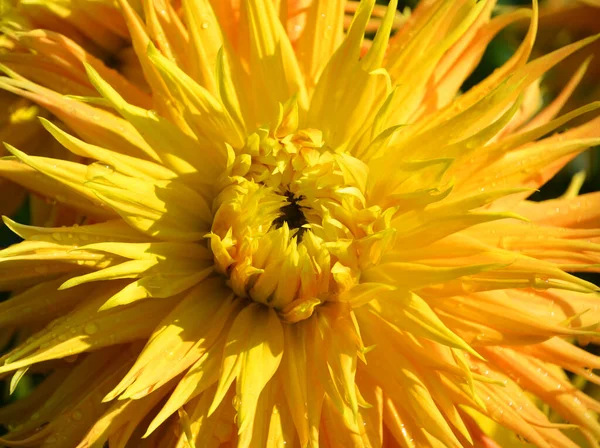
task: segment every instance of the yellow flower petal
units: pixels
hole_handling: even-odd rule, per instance
[[[243,310],[236,319],[228,335],[224,355],[222,371],[217,392],[209,413],[213,413],[233,381],[237,378],[236,387],[237,393],[244,398],[238,412],[240,417],[239,432],[242,433],[251,423],[256,411],[256,406],[261,392],[276,370],[280,362],[283,349],[283,336],[280,323],[272,310],[264,310],[256,303]],[[255,366],[260,369],[260,379],[253,374],[258,370],[250,370],[246,368]]]
[[[92,299],[79,306],[71,315],[70,321],[54,320],[54,325],[41,331],[25,345],[10,352],[1,359],[6,363],[0,367],[0,373],[8,372],[46,360],[62,358],[86,351],[92,347],[96,349],[121,343],[129,342],[148,337],[169,305],[163,301],[158,300],[141,305],[137,304],[127,307],[114,308],[103,312],[97,311],[100,306],[114,290],[97,292]]]

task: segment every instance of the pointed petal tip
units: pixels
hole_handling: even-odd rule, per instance
[[[3,142],[4,147],[13,155],[17,157],[18,157],[18,154],[23,154],[23,153],[13,146],[7,142]]]
[[[12,230],[12,226],[17,225],[17,223],[11,219],[11,218],[5,215],[2,215],[2,220],[4,224]]]
[[[61,284],[57,289],[61,291],[64,290],[77,286],[76,278],[72,278]]]

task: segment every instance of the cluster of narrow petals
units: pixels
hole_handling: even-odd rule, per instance
[[[49,0],[46,5],[23,1],[1,12],[0,85],[11,108],[0,130],[10,156],[0,159],[1,186],[18,192],[5,213],[16,210],[27,189],[35,209],[29,226],[5,217],[4,222],[22,241],[0,251],[0,289],[12,292],[0,305],[3,350],[0,372],[12,394],[24,380],[41,382],[27,395],[0,408],[1,445],[50,448],[121,447],[494,447],[489,422],[538,447],[598,447],[600,403],[585,393],[584,382],[599,384],[600,358],[580,347],[600,342],[600,298],[597,286],[572,273],[600,271],[600,194],[578,195],[583,179],[579,174],[562,197],[537,204],[526,199],[572,158],[600,142],[599,102],[560,114],[588,65],[584,62],[554,101],[542,106],[539,81],[546,71],[597,39],[592,36],[530,61],[538,23],[538,5],[493,16],[494,0],[423,0],[412,13],[376,6],[374,0],[239,0],[81,0],[65,2]],[[518,50],[505,65],[466,93],[459,90],[492,38],[506,26],[529,19],[529,30]],[[582,123],[557,134],[574,119]]]

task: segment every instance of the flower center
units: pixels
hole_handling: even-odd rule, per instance
[[[303,196],[296,197],[289,191],[284,194],[287,200],[287,205],[285,205],[280,209],[281,215],[272,222],[276,229],[282,227],[285,222],[291,230],[298,229],[297,234],[298,241],[302,241],[302,235],[307,229],[304,227],[308,222],[302,210],[303,206],[299,202],[306,198]]]
[[[259,302],[276,309],[282,319],[293,322],[309,317],[316,306],[328,301],[334,301],[360,281],[361,271],[377,263],[393,240],[394,232],[389,223],[394,210],[383,210],[377,206],[367,207],[365,193],[368,168],[360,161],[346,154],[338,154],[324,144],[320,130],[305,129],[282,136],[263,129],[249,136],[245,148],[230,151],[227,173],[220,179],[220,192],[213,204],[214,218],[211,232],[208,236],[214,257],[216,270],[228,278],[228,283],[236,295]]]

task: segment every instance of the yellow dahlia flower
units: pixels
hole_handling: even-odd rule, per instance
[[[595,40],[589,37],[527,63],[537,30],[538,5],[491,18],[494,0],[424,0],[404,24],[393,0],[383,16],[373,0],[347,5],[342,1],[201,0],[117,2],[149,89],[145,91],[63,33],[38,29],[12,33],[42,71],[47,58],[66,80],[63,90],[31,78],[35,63],[26,71],[4,64],[0,87],[40,105],[62,121],[64,127],[41,117],[42,125],[80,161],[34,156],[24,147],[6,146],[13,156],[0,161],[1,175],[73,210],[70,226],[47,228],[4,222],[25,240],[0,252],[0,286],[15,291],[0,307],[0,323],[17,343],[1,359],[0,371],[13,391],[24,376],[34,374],[45,379],[31,394],[0,409],[0,420],[9,431],[0,440],[6,446],[83,447],[353,446],[450,447],[495,446],[479,425],[486,416],[539,447],[576,447],[568,436],[580,430],[591,446],[598,446],[600,404],[571,384],[565,370],[599,383],[600,358],[576,346],[600,341],[598,287],[568,272],[600,270],[600,195],[578,196],[579,176],[562,198],[538,204],[525,199],[579,152],[600,143],[600,117],[558,134],[552,134],[572,119],[600,108],[597,102],[558,117],[562,105],[556,101],[539,110],[538,79],[561,60]],[[509,24],[529,18],[529,32],[513,58],[479,85],[464,93],[458,91],[492,37]],[[563,420],[550,422],[538,401],[555,410]],[[345,34],[345,10],[357,10]],[[372,43],[364,40],[365,32],[379,25]],[[98,0],[77,0],[76,4],[97,6]]]

